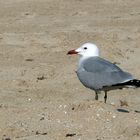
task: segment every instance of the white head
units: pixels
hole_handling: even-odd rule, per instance
[[[71,54],[69,55],[74,54],[78,54],[83,57],[90,57],[99,56],[99,51],[98,47],[94,44],[90,43],[86,43],[84,44],[80,47],[78,49],[69,51],[68,54]]]

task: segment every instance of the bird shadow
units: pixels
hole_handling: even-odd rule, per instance
[[[126,109],[124,109],[118,108],[117,111],[123,113],[130,113],[130,111]],[[138,113],[140,113],[140,111],[138,110],[133,110],[133,112]],[[131,111],[132,111],[132,110],[131,109]]]
[[[124,109],[122,109],[118,108],[117,111],[123,113],[129,113],[131,111]]]

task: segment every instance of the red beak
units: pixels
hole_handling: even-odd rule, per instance
[[[67,55],[78,54],[76,53],[79,53],[74,50],[69,50],[71,51],[68,51]]]

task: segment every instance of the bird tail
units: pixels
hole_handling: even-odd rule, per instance
[[[140,87],[140,80],[135,79],[122,83],[120,83],[112,86],[125,86],[128,87],[126,86],[130,87],[128,86],[136,87],[136,88]]]

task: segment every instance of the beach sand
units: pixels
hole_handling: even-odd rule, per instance
[[[77,77],[75,72],[77,67],[79,56],[66,56],[67,52],[71,49],[77,48],[84,43],[88,42],[92,42],[98,45],[100,49],[102,57],[116,63],[120,67],[133,74],[135,78],[140,79],[140,4],[140,0],[68,0],[12,0],[0,0],[0,139],[5,140],[140,140],[140,89],[132,89],[116,90],[108,92],[108,99],[106,105],[104,102],[104,94],[100,94],[99,101],[94,101],[94,91],[86,88],[81,84]]]

